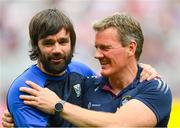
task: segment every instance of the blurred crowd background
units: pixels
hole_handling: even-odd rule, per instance
[[[177,126],[179,121],[179,127],[180,125],[180,108],[180,104],[178,104],[180,97],[180,22],[180,0],[0,0],[0,117],[5,107],[7,91],[13,80],[27,68],[34,63],[29,58],[29,41],[28,28],[29,22],[33,15],[43,9],[50,8],[57,8],[64,12],[73,22],[77,35],[76,49],[74,59],[82,62],[86,64],[99,74],[99,64],[94,58],[95,49],[94,46],[94,32],[92,28],[92,23],[96,20],[116,12],[126,12],[137,18],[140,22],[144,33],[145,39],[143,51],[140,61],[151,65],[162,75],[163,79],[167,81],[172,91],[173,97],[173,103],[175,104],[173,111],[176,112],[172,114],[173,124],[170,126]]]

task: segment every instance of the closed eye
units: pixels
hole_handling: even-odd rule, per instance
[[[95,46],[95,48],[100,50],[103,51],[108,51],[112,49],[112,47],[111,46],[101,45],[99,46]]]

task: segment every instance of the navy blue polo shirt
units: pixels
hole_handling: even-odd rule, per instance
[[[32,81],[42,87],[46,87],[50,89],[56,93],[62,99],[73,104],[80,106],[82,105],[81,85],[83,85],[82,82],[84,82],[84,76],[91,76],[95,75],[95,73],[85,65],[78,62],[72,62],[69,66],[68,64],[67,70],[65,74],[61,76],[51,76],[43,72],[35,65],[33,65],[25,71],[18,77],[13,82],[10,88],[9,89],[7,97],[7,103],[8,109],[13,117],[15,124],[15,126],[20,127],[44,127],[48,126],[55,127],[55,126],[68,127],[73,126],[73,125],[60,117],[59,115],[57,116],[47,114],[33,107],[25,105],[21,99],[19,99],[20,94],[26,94],[24,93],[19,91],[19,88],[24,86],[25,87],[30,87],[24,83],[26,82],[24,81],[28,80]]]
[[[122,90],[119,94],[115,95],[111,90],[111,86],[109,83],[107,78],[103,77],[96,78],[92,79],[92,78],[87,80],[84,87],[83,106],[84,107],[91,110],[116,113],[117,109],[118,108],[119,108],[124,104],[130,100],[132,99],[136,99],[142,102],[152,110],[156,116],[158,121],[157,126],[167,126],[170,114],[172,101],[172,97],[171,92],[168,86],[163,80],[159,79],[152,79],[154,80],[140,82],[140,74],[142,70],[142,69],[138,67],[138,72],[136,77],[132,83]]]

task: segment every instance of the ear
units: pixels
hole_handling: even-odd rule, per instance
[[[129,44],[128,48],[128,52],[129,56],[131,56],[135,55],[136,50],[137,46],[137,45],[136,41],[132,40],[131,41]]]

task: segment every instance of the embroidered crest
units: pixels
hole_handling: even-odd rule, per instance
[[[123,105],[128,102],[128,101],[132,99],[133,98],[129,95],[124,96],[121,100],[122,105]]]
[[[81,88],[80,84],[77,84],[73,86],[74,89],[76,93],[76,95],[78,98],[81,94]]]

